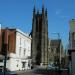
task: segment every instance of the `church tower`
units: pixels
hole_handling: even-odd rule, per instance
[[[42,6],[42,10],[40,13],[38,9],[37,11],[34,4],[33,14],[32,25],[32,45],[31,48],[32,46],[31,50],[32,49],[31,53],[32,59],[32,64],[33,66],[40,65],[47,66],[48,62],[48,22],[47,13],[47,9],[44,8],[44,2],[43,2]]]

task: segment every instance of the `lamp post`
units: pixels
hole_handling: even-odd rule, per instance
[[[58,68],[61,68],[61,39],[60,41],[60,51],[59,55],[60,53],[59,57],[60,56],[59,60],[60,64],[60,67]]]
[[[8,29],[7,27],[5,31],[4,42],[4,75],[6,75],[6,65],[7,57],[8,45]]]

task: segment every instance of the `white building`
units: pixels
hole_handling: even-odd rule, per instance
[[[70,63],[69,61],[70,71],[71,75],[75,75],[75,58],[74,60],[75,56],[75,20],[73,18],[70,22],[70,26],[69,39],[69,53]]]
[[[23,70],[31,69],[31,36],[30,38],[28,34],[26,34],[18,29],[8,29],[8,43],[9,49],[8,47],[8,52],[7,56],[8,58],[6,66],[10,71]]]

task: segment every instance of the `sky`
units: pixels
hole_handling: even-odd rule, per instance
[[[68,43],[69,31],[70,27],[69,29],[69,22],[71,19],[75,19],[75,0],[44,0],[44,4],[46,9],[47,7],[48,15],[48,36],[50,39],[53,38],[58,38],[57,32],[58,33],[60,34],[60,37],[62,40],[64,47],[66,47]],[[7,27],[12,28],[17,28],[21,30],[26,33],[30,33],[32,28],[32,22],[33,14],[34,0],[0,0],[0,23],[2,27],[3,28]],[[42,0],[36,0],[36,9],[41,11],[42,7]]]

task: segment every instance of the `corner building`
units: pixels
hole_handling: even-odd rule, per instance
[[[1,29],[1,35],[0,40],[1,38],[0,47],[0,67],[3,67],[4,65],[4,57],[6,51],[7,53],[7,57],[6,68],[11,71],[24,70],[31,69],[31,37],[27,34],[18,29]],[[8,48],[7,52],[6,49],[4,47],[6,39],[8,42],[7,46]],[[7,31],[8,35],[7,34],[8,37],[8,41],[6,38],[6,34],[5,34]]]
[[[47,13],[47,9],[46,11],[43,5],[42,8],[42,12],[39,12],[39,9],[37,12],[34,5],[33,15],[32,24],[32,46],[31,44],[32,48],[31,51],[32,49],[31,53],[32,59],[32,63],[33,67],[37,65],[47,66],[48,62],[48,24]]]

